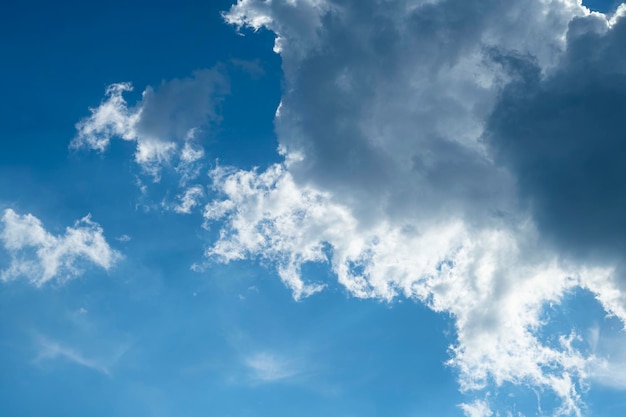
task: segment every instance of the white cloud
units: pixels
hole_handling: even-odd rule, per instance
[[[147,87],[142,94],[142,98],[133,108],[128,105],[122,94],[133,90],[130,83],[113,84],[106,89],[106,97],[98,107],[90,109],[91,115],[76,124],[77,134],[71,143],[71,148],[80,148],[84,147],[103,152],[107,149],[112,138],[136,142],[135,160],[147,172],[157,179],[162,165],[177,162],[176,168],[188,176],[194,170],[188,166],[204,156],[204,152],[192,143],[199,130],[218,120],[217,108],[228,89],[228,82],[218,68],[193,72],[193,77],[163,81],[158,88]]]
[[[125,234],[121,235],[115,239],[121,242],[128,242],[132,239],[129,235]]]
[[[532,385],[550,389],[562,399],[565,412],[575,413],[579,405],[580,382],[586,377],[588,367],[596,361],[594,355],[585,355],[572,346],[577,336],[566,329],[555,345],[541,339],[540,332],[545,324],[542,320],[543,308],[550,303],[559,304],[569,291],[588,282],[607,280],[613,271],[609,269],[581,267],[561,261],[548,251],[544,252],[531,223],[512,231],[502,223],[500,228],[476,230],[461,220],[429,224],[416,222],[397,225],[384,220],[366,225],[359,221],[348,207],[334,202],[331,195],[311,187],[299,187],[282,165],[274,165],[264,172],[216,170],[213,175],[215,189],[224,197],[206,206],[206,221],[223,220],[219,240],[208,250],[208,255],[226,261],[249,258],[262,258],[275,264],[282,279],[291,288],[296,300],[322,289],[324,284],[305,281],[300,273],[302,265],[308,262],[328,263],[340,281],[354,296],[378,298],[390,301],[400,295],[422,301],[435,311],[447,313],[454,317],[457,331],[457,344],[452,347],[450,363],[460,371],[461,388],[465,391],[481,390],[492,383],[499,386],[506,382]]]
[[[46,338],[40,337],[38,341],[39,347],[38,345],[39,352],[35,360],[36,364],[45,360],[64,359],[74,364],[94,370],[107,376],[111,376],[111,372],[107,366],[99,360],[87,357],[78,351],[70,347],[61,344],[55,341]]]
[[[245,358],[244,363],[250,372],[250,376],[253,381],[260,382],[273,382],[284,381],[297,375],[299,371],[295,363],[292,361],[268,352],[258,352]]]
[[[489,417],[493,415],[493,413],[489,407],[488,403],[483,400],[477,400],[473,402],[468,404],[461,404],[460,406],[463,411],[467,417]]]
[[[619,390],[626,390],[626,352],[623,350],[626,343],[626,335],[621,327],[617,332],[613,329],[601,329],[599,325],[595,325],[589,331],[590,350],[600,358],[592,365],[589,371],[590,379],[599,384]]]
[[[191,213],[192,209],[196,207],[200,204],[200,200],[205,196],[202,186],[195,185],[186,189],[184,193],[178,196],[179,203],[174,206],[173,210],[178,213],[185,214]]]
[[[40,286],[51,280],[56,279],[62,281],[81,274],[84,267],[90,263],[107,270],[112,267],[121,255],[110,247],[103,236],[103,229],[88,216],[76,222],[73,227],[67,227],[64,235],[56,236],[45,230],[40,220],[31,214],[22,215],[18,214],[11,209],[6,209],[1,219],[3,226],[0,236],[0,240],[11,257],[11,262],[8,268],[0,272],[0,278],[5,281],[25,276],[34,285]]]

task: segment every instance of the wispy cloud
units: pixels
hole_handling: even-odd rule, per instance
[[[178,202],[173,208],[174,211],[181,214],[190,214],[195,207],[199,206],[201,201],[205,194],[202,186],[195,185],[187,188],[183,193],[178,196]]]
[[[111,248],[106,241],[103,234],[103,229],[88,216],[76,222],[73,227],[67,227],[64,235],[58,236],[53,235],[46,230],[40,220],[31,214],[20,215],[11,209],[6,209],[1,219],[2,227],[0,234],[0,241],[11,257],[11,262],[8,268],[0,272],[0,279],[7,281],[21,276],[26,278],[35,285],[40,286],[53,279],[62,280],[79,275],[82,271],[81,264],[86,262],[96,265],[106,270],[110,269],[121,257],[119,253]]]
[[[60,343],[43,337],[39,337],[37,342],[39,351],[36,358],[34,359],[35,363],[50,360],[55,360],[62,359],[74,364],[96,371],[107,376],[111,376],[110,369],[102,361],[92,358],[86,356],[77,350],[68,346],[66,346]]]
[[[274,353],[264,352],[258,352],[244,358],[244,364],[248,369],[251,380],[255,382],[276,382],[288,380],[298,375],[302,370],[297,362],[293,359],[278,355]]]
[[[489,417],[493,415],[493,413],[490,408],[488,404],[485,400],[476,400],[471,403],[466,403],[460,404],[460,408],[463,410],[467,417]]]
[[[599,384],[621,390],[626,390],[626,352],[623,347],[626,346],[626,334],[624,334],[622,326],[617,329],[614,328],[602,329],[597,325],[589,329],[589,344],[593,354],[598,358],[590,367],[589,371],[590,379]]]

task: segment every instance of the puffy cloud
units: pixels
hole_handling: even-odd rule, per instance
[[[221,169],[212,170],[213,185],[220,197],[205,207],[206,221],[222,220],[219,238],[206,254],[224,261],[251,258],[272,262],[297,299],[320,291],[325,284],[301,277],[302,266],[308,262],[327,263],[342,284],[355,296],[389,300],[405,295],[453,317],[457,332],[449,363],[458,370],[461,389],[468,392],[514,384],[549,390],[561,400],[553,414],[580,415],[584,388],[590,372],[599,378],[602,360],[582,347],[581,336],[568,327],[546,337],[546,307],[560,304],[576,287],[591,291],[606,310],[626,323],[626,296],[621,283],[623,204],[619,180],[623,168],[618,114],[623,113],[623,54],[618,52],[624,30],[619,10],[612,18],[591,13],[576,0],[474,1],[239,0],[224,16],[227,21],[240,27],[267,28],[277,34],[275,50],[283,57],[285,87],[275,123],[285,162],[261,172]],[[481,399],[461,406],[468,416],[491,415],[487,403]],[[570,256],[588,251],[594,256]]]
[[[0,240],[11,257],[11,261],[8,268],[0,271],[0,278],[5,281],[23,277],[35,285],[40,286],[54,279],[62,281],[81,274],[83,267],[90,263],[107,270],[112,267],[121,255],[110,247],[103,236],[103,229],[88,216],[76,222],[73,227],[67,227],[64,235],[56,236],[46,231],[40,220],[31,214],[22,215],[18,214],[11,209],[6,209],[1,219],[3,226],[0,236]]]
[[[569,330],[559,335],[555,344],[550,344],[540,336],[545,323],[541,317],[548,303],[559,304],[569,291],[590,282],[607,280],[614,271],[600,268],[588,269],[561,262],[550,252],[543,252],[535,230],[528,223],[517,230],[501,228],[475,230],[460,220],[422,225],[408,223],[395,224],[385,220],[375,224],[365,225],[356,218],[350,208],[333,201],[332,195],[309,186],[298,186],[284,166],[274,165],[264,172],[217,170],[213,172],[214,187],[224,197],[206,206],[206,220],[223,220],[219,240],[208,250],[208,255],[226,261],[248,258],[260,258],[275,264],[282,279],[291,288],[296,299],[321,290],[324,284],[306,281],[301,275],[302,266],[308,262],[328,263],[342,284],[356,297],[390,300],[399,295],[419,300],[434,310],[454,316],[457,332],[457,344],[451,348],[451,362],[460,372],[461,388],[466,391],[479,390],[491,383],[530,383],[541,388],[551,388],[563,401],[563,410],[574,413],[579,404],[580,379],[585,377],[589,366],[596,363],[596,357],[582,353],[573,346],[576,338]]]
[[[136,142],[135,160],[149,173],[157,177],[161,166],[177,158],[178,168],[186,175],[193,171],[187,166],[203,156],[203,151],[191,143],[199,130],[219,119],[216,109],[224,95],[228,92],[228,82],[218,68],[195,71],[191,77],[164,81],[156,88],[147,87],[142,94],[142,98],[135,106],[129,107],[122,94],[133,90],[130,83],[113,84],[106,89],[106,97],[98,107],[91,109],[91,115],[76,124],[77,134],[71,143],[72,148],[86,147],[102,152],[106,150],[113,137]]]
[[[478,221],[494,212],[510,211],[512,180],[493,164],[481,140],[485,120],[498,97],[499,87],[508,76],[491,58],[491,51],[496,47],[532,54],[547,68],[553,65],[564,45],[568,22],[576,15],[583,15],[586,11],[574,1],[545,2],[541,1],[508,2],[490,1],[331,1],[309,0],[268,2],[247,0],[238,2],[226,15],[226,21],[255,28],[264,26],[276,32],[285,71],[285,90],[276,124],[280,143],[287,154],[303,154],[305,158],[289,168],[298,182],[312,181],[342,197],[378,201],[361,207],[371,215],[414,216],[416,209],[429,218],[439,213],[444,216],[461,214]]]

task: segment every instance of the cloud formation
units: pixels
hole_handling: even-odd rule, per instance
[[[378,298],[390,301],[399,295],[419,300],[434,310],[454,316],[457,333],[457,344],[451,348],[452,357],[449,363],[459,369],[461,386],[464,391],[480,390],[492,383],[528,383],[541,388],[552,388],[563,401],[563,410],[571,413],[578,409],[579,379],[586,376],[588,367],[596,363],[596,357],[575,350],[576,337],[568,332],[558,335],[555,346],[541,339],[543,309],[549,303],[558,304],[567,293],[575,287],[607,282],[613,271],[608,268],[587,269],[560,262],[556,255],[536,249],[542,245],[531,225],[524,225],[530,230],[490,229],[473,230],[460,220],[432,224],[427,227],[408,223],[400,225],[385,220],[366,227],[359,222],[349,207],[334,202],[331,194],[309,187],[299,187],[284,166],[274,165],[264,172],[244,171],[214,173],[214,187],[224,198],[207,205],[205,215],[208,221],[219,220],[224,222],[218,241],[209,249],[208,255],[226,261],[249,258],[259,258],[276,265],[279,275],[292,290],[296,300],[322,290],[324,283],[309,282],[301,276],[302,266],[308,262],[327,263],[343,285],[356,297]]]
[[[101,152],[105,151],[113,138],[136,142],[135,160],[147,172],[157,177],[162,165],[177,161],[177,169],[186,174],[192,172],[189,165],[203,157],[203,150],[193,141],[199,131],[219,119],[217,108],[229,88],[228,81],[218,68],[205,70],[195,71],[191,77],[164,81],[156,88],[148,87],[143,91],[141,100],[134,106],[129,107],[122,94],[133,90],[131,83],[119,83],[111,85],[106,89],[106,97],[98,107],[90,109],[91,115],[76,124],[77,134],[71,143],[72,148],[88,148]]]
[[[620,52],[626,42],[626,20],[615,17],[611,22],[601,15],[590,15],[571,20],[567,41],[567,49],[557,68],[547,77],[540,77],[541,68],[528,57],[508,60],[508,68],[517,78],[505,88],[489,120],[487,137],[497,161],[513,172],[521,195],[529,205],[542,232],[562,250],[587,259],[623,258],[625,243],[623,237],[626,232],[626,188],[622,185],[626,174],[626,144],[623,133],[623,117],[626,112],[626,61]],[[626,7],[622,6],[617,14],[624,13]]]
[[[178,196],[178,204],[175,205],[173,209],[176,212],[182,214],[190,214],[194,208],[200,204],[200,200],[205,196],[204,191],[202,187],[198,185],[194,185],[186,189],[182,194]]]
[[[265,352],[258,352],[245,358],[244,363],[250,372],[250,376],[253,381],[266,383],[283,381],[291,378],[297,375],[299,371],[293,361],[283,358],[271,353]]]
[[[81,353],[74,349],[63,345],[55,341],[40,337],[38,341],[39,345],[39,352],[34,362],[40,362],[46,360],[64,359],[72,363],[95,371],[103,374],[107,376],[112,376],[109,368],[98,360],[86,357]]]
[[[267,28],[276,34],[275,51],[282,56],[286,84],[275,122],[284,162],[261,172],[219,168],[210,173],[218,198],[204,209],[207,222],[224,221],[219,238],[206,254],[224,261],[251,258],[272,262],[297,299],[320,291],[325,284],[301,277],[302,266],[308,262],[326,262],[351,295],[389,300],[404,295],[454,317],[457,333],[449,363],[458,370],[461,389],[473,393],[510,384],[548,390],[560,400],[552,414],[581,415],[587,378],[600,378],[603,360],[585,348],[585,337],[568,328],[546,337],[545,307],[560,304],[576,287],[591,291],[607,312],[626,322],[626,294],[622,282],[623,247],[622,144],[619,122],[625,104],[623,55],[617,51],[624,41],[623,5],[612,17],[590,12],[576,0],[474,1],[345,1],[317,0],[277,1],[240,0],[225,15],[225,20],[241,28]],[[461,406],[468,417],[492,415],[487,394]]]
[[[1,219],[2,227],[0,234],[0,240],[11,259],[9,266],[0,272],[0,278],[4,281],[12,280],[21,277],[25,278],[34,285],[40,286],[52,280],[64,281],[81,274],[87,265],[94,264],[106,270],[110,269],[121,256],[118,252],[112,249],[106,241],[103,234],[103,229],[88,216],[76,222],[73,227],[67,227],[64,235],[56,236],[46,231],[40,220],[31,214],[20,215],[11,209],[6,209]]]

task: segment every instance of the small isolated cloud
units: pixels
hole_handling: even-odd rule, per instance
[[[76,222],[73,227],[67,227],[64,235],[56,236],[46,231],[40,220],[31,214],[21,215],[10,209],[6,209],[1,219],[3,228],[0,234],[0,240],[5,250],[9,253],[11,260],[8,268],[0,272],[0,278],[5,281],[23,277],[35,285],[40,286],[54,279],[61,281],[80,275],[84,267],[91,263],[106,270],[110,269],[121,256],[118,252],[112,249],[105,240],[103,233],[103,229],[88,216]]]
[[[277,382],[287,380],[295,376],[300,372],[296,363],[292,360],[287,359],[271,353],[263,352],[259,352],[245,358],[244,363],[250,373],[251,380],[255,382]]]
[[[115,239],[121,242],[128,242],[132,239],[129,235],[125,234],[121,235]]]
[[[42,337],[40,337],[38,341],[38,354],[34,361],[37,363],[50,360],[57,360],[62,359],[74,364],[90,369],[108,376],[112,376],[108,367],[100,361],[86,356],[71,347],[65,346],[55,341]]]
[[[148,87],[142,92],[142,99],[134,106],[129,106],[122,95],[132,90],[132,85],[128,83],[113,84],[107,88],[105,98],[98,107],[90,109],[91,115],[82,120],[76,125],[77,134],[71,143],[71,148],[87,148],[102,152],[107,149],[113,138],[136,142],[135,160],[144,170],[157,178],[162,166],[177,161],[177,169],[188,175],[194,170],[188,166],[203,156],[203,152],[192,144],[199,131],[219,119],[217,109],[223,97],[228,91],[228,82],[218,68],[195,71],[191,77],[164,81],[156,88]]]

